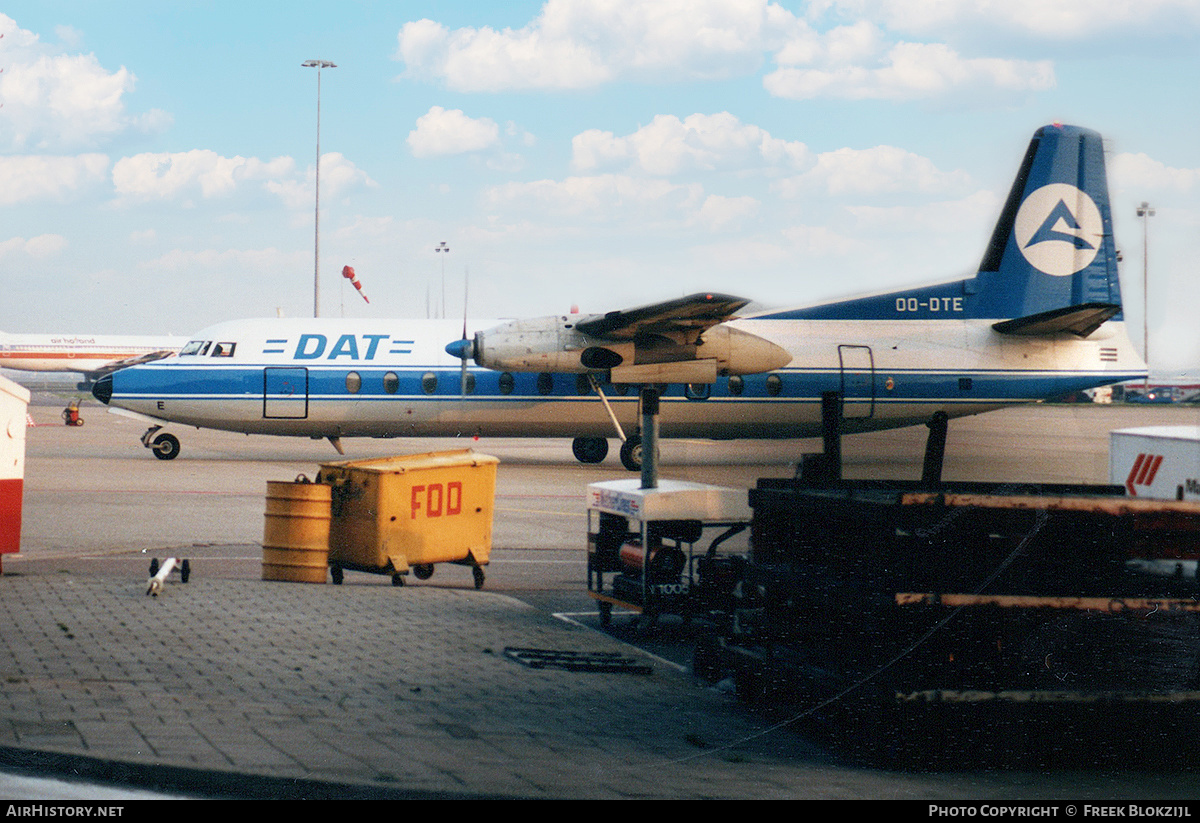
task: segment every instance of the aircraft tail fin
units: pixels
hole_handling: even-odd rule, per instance
[[[1010,321],[997,324],[997,330],[1007,333],[1053,333],[1059,331],[1090,332],[1103,321],[1120,315],[1121,299],[1102,140],[1099,133],[1073,126],[1055,125],[1040,128],[1033,137],[984,256],[977,277],[963,284],[974,295],[972,316]],[[1086,315],[1090,320],[1079,325],[1046,323],[1048,313],[1061,319]]]
[[[1073,126],[1053,125],[1040,128],[1033,136],[976,275],[964,280],[841,301],[808,308],[764,313],[762,317],[802,319],[989,319],[999,333],[1030,336],[1069,333],[1086,337],[1109,319],[1121,319],[1121,299],[1102,138],[1097,132]]]

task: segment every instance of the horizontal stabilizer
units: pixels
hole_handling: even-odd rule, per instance
[[[992,326],[996,331],[1004,334],[1026,336],[1045,336],[1063,333],[1069,333],[1081,337],[1088,337],[1105,322],[1120,313],[1121,309],[1119,305],[1108,303],[1088,303],[1039,313],[1019,318],[998,322]]]

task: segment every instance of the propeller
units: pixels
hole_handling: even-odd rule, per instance
[[[469,279],[469,269],[464,274],[464,301],[462,332],[461,338],[446,345],[444,350],[449,354],[459,358],[461,362],[460,383],[460,392],[463,397],[467,395],[468,373],[468,360],[474,356],[474,341],[468,337],[467,326]]]

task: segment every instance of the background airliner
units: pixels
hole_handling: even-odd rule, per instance
[[[156,424],[142,440],[163,460],[177,456],[180,442],[158,428],[168,422],[240,432],[329,438],[340,449],[340,438],[471,435],[573,437],[576,457],[586,463],[604,460],[611,436],[623,439],[622,460],[629,469],[638,468],[638,384],[661,386],[660,436],[722,439],[811,437],[820,434],[822,393],[839,391],[844,400],[843,432],[852,433],[928,422],[937,411],[954,417],[1144,377],[1147,369],[1125,333],[1101,136],[1083,128],[1054,125],[1036,131],[976,275],[966,279],[814,306],[736,316],[748,300],[707,293],[630,310],[474,325],[474,336],[446,321],[249,320],[223,323],[202,331],[175,357],[120,370],[96,382],[94,396],[111,406],[151,417]]]
[[[176,352],[187,342],[187,338],[150,336],[13,334],[0,333],[0,368],[37,372],[82,373],[88,386],[99,377],[124,367],[168,356]]]

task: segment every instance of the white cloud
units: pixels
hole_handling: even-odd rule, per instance
[[[416,128],[408,135],[407,142],[415,158],[450,155],[481,151],[496,145],[499,137],[499,126],[489,118],[472,119],[459,109],[447,110],[439,106],[434,106],[417,120]]]
[[[839,8],[864,19],[822,31],[780,5],[761,0],[548,0],[534,20],[521,29],[462,28],[453,30],[429,19],[408,23],[399,32],[397,57],[406,63],[406,76],[442,81],[452,90],[477,92],[516,89],[581,89],[621,80],[655,82],[736,77],[755,72],[769,56],[779,67],[764,78],[764,87],[773,95],[791,99],[832,98],[913,100],[952,94],[987,100],[990,94],[1045,91],[1056,84],[1051,61],[966,55],[944,43],[902,42],[870,18],[892,25],[890,31],[920,28],[906,19],[901,9],[914,5],[914,20],[928,19],[927,29],[941,31],[932,21],[985,15],[1005,19],[1002,4],[934,1],[893,5],[887,0],[847,0]],[[823,17],[824,6],[808,9],[813,21]],[[1174,7],[1178,0],[1155,0],[1160,6]]]
[[[115,190],[120,197],[135,200],[156,200],[199,197],[209,199],[231,195],[241,187],[253,183],[279,197],[287,207],[294,209],[312,205],[315,168],[311,168],[302,176],[297,173],[294,160],[287,156],[264,161],[257,158],[225,157],[210,150],[195,149],[187,152],[169,153],[145,153],[121,159],[115,164],[112,177]],[[328,153],[321,157],[322,194],[337,196],[356,185],[376,185],[366,174],[339,153]]]
[[[965,30],[986,31],[998,28],[1056,40],[1077,40],[1105,33],[1129,34],[1140,31],[1171,31],[1170,22],[1192,27],[1200,25],[1200,6],[1193,0],[1016,0],[830,0],[829,5],[840,12],[857,16],[868,16],[883,22],[892,30],[931,35],[948,35]]]
[[[0,260],[14,255],[21,255],[34,258],[43,259],[52,257],[60,252],[68,243],[63,236],[55,234],[44,234],[29,239],[21,238],[13,238],[0,242]]]
[[[880,64],[869,66],[851,64],[814,68],[783,67],[765,76],[763,85],[771,95],[798,100],[828,97],[852,99],[880,99],[899,100],[928,99],[954,94],[1004,93],[1045,91],[1055,86],[1054,68],[1050,61],[1031,61],[994,58],[964,58],[948,46],[941,44],[899,43],[891,48]]]
[[[108,157],[102,154],[86,154],[77,156],[57,156],[35,155],[0,156],[0,207],[44,199],[62,199],[72,196],[86,186],[102,182],[108,167]]]
[[[164,113],[156,111],[143,116],[132,116],[126,111],[125,98],[135,85],[135,77],[125,67],[112,71],[103,67],[94,55],[56,53],[41,43],[36,35],[18,27],[14,20],[0,13],[0,30],[4,45],[4,69],[0,76],[0,94],[4,115],[0,120],[0,141],[16,150],[77,147],[90,145],[126,130],[159,128],[170,120]]]
[[[701,203],[701,188],[696,185],[679,185],[661,180],[609,174],[607,175],[570,177],[561,181],[543,180],[524,183],[515,182],[489,188],[485,193],[486,204],[492,208],[524,207],[540,212],[547,216],[586,216],[601,219],[621,218],[628,219],[643,219],[648,213],[660,217],[665,209],[693,208]]]
[[[756,126],[742,123],[732,114],[724,112],[715,115],[693,114],[682,120],[672,115],[659,115],[647,126],[626,137],[617,137],[610,133],[592,129],[573,138],[573,166],[579,171],[590,171],[612,166],[633,166],[648,174],[669,175],[695,171],[740,170],[782,166],[792,170],[805,167],[811,160],[809,151],[803,143],[786,141],[772,137],[768,132]]]
[[[1115,155],[1110,162],[1110,175],[1115,189],[1134,190],[1188,192],[1200,190],[1200,168],[1173,168],[1142,153],[1135,154],[1123,153]]]
[[[449,88],[461,91],[492,91],[515,88],[573,89],[593,87],[620,77],[638,77],[655,81],[723,77],[752,70],[760,63],[762,53],[780,40],[780,32],[798,24],[793,14],[763,0],[548,0],[535,20],[519,30],[466,27],[452,31],[430,19],[407,23],[398,34],[398,57],[406,63],[408,75],[442,79]]]
[[[820,154],[810,170],[780,182],[774,187],[781,197],[790,198],[809,192],[818,191],[834,195],[875,195],[905,192],[940,193],[961,190],[971,182],[964,172],[942,172],[928,159],[893,146],[878,146],[864,150],[845,148]]]
[[[211,272],[223,271],[238,272],[254,271],[261,272],[293,270],[307,262],[311,262],[311,255],[304,251],[284,251],[274,248],[258,249],[238,249],[216,250],[212,249],[196,251],[177,249],[168,252],[154,259],[141,262],[139,267],[153,271],[178,272],[199,269]]]
[[[697,215],[697,221],[706,228],[713,231],[734,227],[757,214],[762,204],[756,199],[748,196],[732,197],[716,195],[707,196]]]

